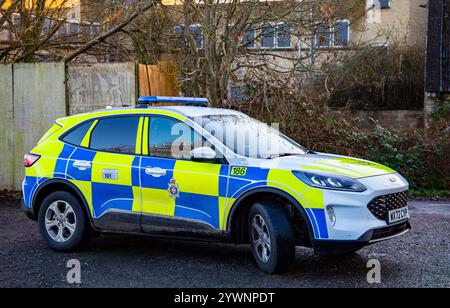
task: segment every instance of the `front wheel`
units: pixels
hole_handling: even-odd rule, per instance
[[[51,248],[58,251],[71,251],[80,247],[88,241],[90,237],[89,226],[80,203],[74,196],[67,192],[63,191],[58,191],[52,193],[45,198],[40,208],[38,220],[41,234]]]
[[[295,236],[292,227],[281,206],[275,202],[267,202],[255,203],[250,210],[248,219],[250,243],[255,260],[260,269],[270,274],[282,272],[288,270],[293,263],[295,258]]]

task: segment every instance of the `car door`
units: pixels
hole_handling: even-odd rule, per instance
[[[89,150],[96,152],[91,164],[92,172],[91,182],[93,215],[96,226],[102,230],[140,232],[140,214],[141,198],[139,176],[139,168],[141,145],[141,127],[144,118],[137,116],[114,116],[114,117],[99,118],[89,137]],[[80,161],[82,168],[88,167],[89,163]]]
[[[228,173],[228,165],[223,162],[196,162],[191,160],[190,151],[196,147],[204,145],[202,137],[186,124],[176,119],[164,116],[152,116],[145,120],[144,129],[144,149],[146,156],[142,158],[140,171],[142,190],[142,231],[151,233],[171,231],[188,233],[197,231],[206,232],[219,232],[221,225],[222,209],[225,205]]]

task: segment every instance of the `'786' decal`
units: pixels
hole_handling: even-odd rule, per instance
[[[245,176],[247,172],[247,168],[245,167],[233,167],[231,171],[231,175],[240,176]]]

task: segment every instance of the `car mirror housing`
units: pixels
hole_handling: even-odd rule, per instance
[[[212,148],[208,147],[202,147],[194,149],[190,153],[191,158],[193,161],[206,162],[213,162],[218,160],[216,152]]]

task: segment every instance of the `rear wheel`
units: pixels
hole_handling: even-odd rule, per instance
[[[295,257],[295,236],[292,227],[281,206],[274,202],[264,201],[253,205],[249,213],[248,221],[250,242],[255,260],[260,269],[270,274],[282,272],[288,270],[294,261]]]
[[[39,223],[41,235],[52,249],[59,251],[71,251],[79,248],[89,240],[91,234],[87,220],[80,203],[74,196],[67,192],[62,191],[52,193],[44,199],[39,212]]]

